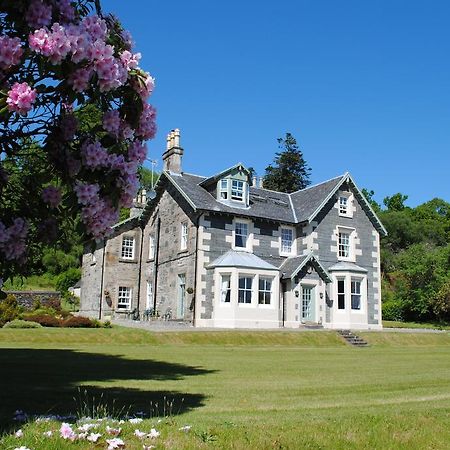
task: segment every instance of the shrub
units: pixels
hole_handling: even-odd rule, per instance
[[[24,320],[38,323],[45,327],[60,327],[61,325],[61,320],[51,315],[45,314],[33,314],[31,315],[26,315],[24,316]]]
[[[6,298],[0,302],[0,328],[6,323],[18,318],[19,314],[19,309],[17,301],[14,295],[8,294]]]
[[[62,273],[57,277],[56,286],[59,291],[63,293],[67,291],[69,287],[73,286],[81,277],[81,269],[77,268],[71,268],[66,271]]]
[[[404,304],[401,300],[395,299],[390,299],[387,301],[383,301],[382,306],[382,316],[383,320],[394,321],[400,321],[400,322],[405,320],[405,308]]]
[[[15,319],[10,322],[6,323],[3,327],[4,328],[23,329],[27,329],[42,328],[42,325],[36,322],[26,321],[28,320],[26,320]]]
[[[97,328],[101,325],[96,321],[94,321],[86,317],[80,316],[71,316],[62,322],[62,326],[64,327],[79,328]]]

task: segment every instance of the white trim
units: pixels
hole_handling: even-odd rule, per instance
[[[294,226],[280,225],[278,230],[279,232],[279,252],[280,256],[295,256],[297,253],[297,247],[296,230]],[[291,250],[292,251],[288,252],[283,251],[283,230],[290,230],[292,233]]]
[[[253,252],[253,240],[254,236],[253,227],[253,222],[248,219],[244,219],[237,217],[233,217],[232,244],[232,250],[242,251]],[[247,233],[246,246],[242,247],[236,246],[236,223],[247,224]]]
[[[120,258],[124,260],[134,260],[135,258],[135,241],[136,241],[134,236],[132,236],[124,234],[122,237],[121,243]],[[131,256],[129,255],[128,254],[131,249]],[[128,240],[128,243],[124,242]],[[131,240],[131,246],[129,243]]]
[[[117,306],[116,304],[116,306],[118,311],[127,311],[131,310],[132,298],[133,290],[131,287],[125,286],[118,286]],[[120,298],[124,299],[128,299],[128,301],[119,303]],[[125,307],[121,307],[118,305],[125,305]],[[124,292],[128,293],[126,294],[128,295],[123,295]],[[121,294],[121,289],[122,291],[122,297]]]

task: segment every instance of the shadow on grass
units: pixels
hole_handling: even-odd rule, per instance
[[[179,380],[187,377],[207,374],[213,371],[197,367],[152,360],[132,360],[121,356],[79,352],[71,350],[37,349],[0,349],[0,430],[5,431],[13,425],[12,420],[15,410],[21,410],[32,415],[63,415],[84,413],[83,409],[102,408],[110,414],[134,414],[141,411],[147,416],[170,414],[179,414],[202,406],[205,396],[201,394],[192,394],[175,391],[150,391],[144,382],[152,380]],[[135,380],[143,382],[142,389],[130,388],[117,386],[109,387],[90,386],[89,383],[100,382],[121,381]]]

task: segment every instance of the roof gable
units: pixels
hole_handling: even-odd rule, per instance
[[[250,176],[250,172],[243,164],[239,162],[233,166],[218,173],[210,177],[204,179],[200,184],[202,186],[208,186],[216,182],[220,179],[225,178],[229,176],[238,178],[247,181],[249,181]]]

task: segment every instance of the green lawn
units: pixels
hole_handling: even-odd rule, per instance
[[[148,414],[173,415],[172,419],[156,425],[154,419],[139,425],[140,429],[157,426],[163,434],[154,442],[159,448],[310,449],[449,449],[450,443],[450,334],[364,333],[371,346],[367,348],[350,348],[333,332],[213,332],[149,333],[144,331],[115,328],[86,330],[68,329],[0,330],[0,423],[6,428],[15,409],[42,414],[75,412],[81,410],[79,402],[99,405],[110,402],[109,409],[117,411],[124,407],[132,413],[141,410]],[[45,443],[37,435],[46,428],[57,424],[33,424],[23,428],[25,435],[19,446],[17,438],[6,436],[0,443],[0,448],[11,449],[27,444],[32,450],[43,449],[94,448],[82,442],[71,444],[54,437]],[[126,449],[143,448],[131,435],[136,427],[124,425],[124,439],[130,442]],[[178,428],[185,424],[193,425],[189,433],[179,432]]]

